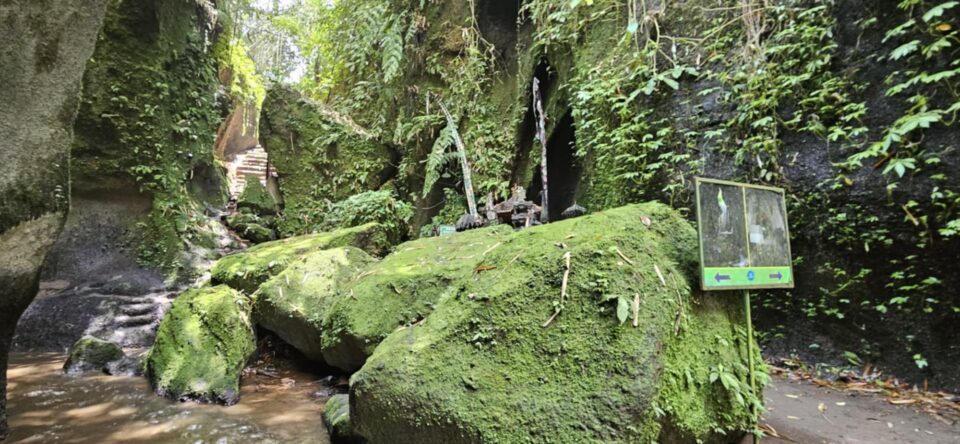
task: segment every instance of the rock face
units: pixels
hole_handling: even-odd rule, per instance
[[[54,0],[46,2],[11,0],[0,5],[0,23],[4,23],[4,31],[0,36],[0,120],[0,161],[6,170],[0,179],[0,280],[4,290],[0,298],[0,440],[7,435],[6,404],[6,377],[7,357],[14,328],[20,315],[37,293],[38,273],[46,255],[61,229],[68,205],[68,155],[78,103],[78,94],[85,63],[92,53],[107,2],[103,0]]]
[[[90,336],[85,336],[72,346],[63,367],[64,372],[69,375],[78,375],[86,372],[97,371],[104,371],[110,364],[123,359],[125,355],[122,348],[118,344]]]
[[[732,442],[751,426],[748,405],[757,399],[748,388],[746,337],[742,335],[743,312],[737,299],[700,294],[691,288],[696,260],[696,235],[690,224],[664,205],[648,204],[626,207],[504,235],[485,230],[426,240],[441,245],[450,239],[473,234],[477,244],[465,258],[463,248],[443,258],[428,251],[423,257],[409,257],[405,266],[393,265],[394,273],[372,274],[357,281],[377,280],[396,287],[396,293],[353,290],[357,300],[338,299],[339,305],[378,306],[384,337],[360,371],[351,377],[350,419],[358,434],[374,443],[665,442]],[[415,270],[450,262],[462,264],[446,273],[417,274]],[[435,308],[418,321],[412,317],[403,322],[403,314],[428,303]],[[400,245],[398,254],[424,243]],[[345,315],[359,321],[367,312]],[[648,228],[642,221],[644,216],[653,221]]]
[[[215,11],[205,2],[174,0],[128,0],[110,1],[95,52],[87,63],[71,155],[72,195],[76,197],[74,210],[52,255],[60,259],[47,275],[50,279],[71,279],[69,273],[76,257],[107,276],[123,273],[138,264],[184,282],[194,277],[186,253],[211,235],[204,225],[205,206],[220,208],[226,201],[226,183],[223,170],[213,158],[214,137],[221,122],[218,93],[220,87],[212,45],[217,41]],[[100,276],[86,274],[88,279]]]
[[[313,252],[296,259],[281,272],[261,285],[253,297],[255,301],[254,318],[257,324],[276,333],[280,338],[300,351],[308,358],[319,362],[323,361],[321,346],[322,321],[341,287],[349,280],[361,274],[361,270],[377,261],[368,254],[354,247],[344,247]]]
[[[308,101],[291,88],[279,86],[269,91],[263,105],[260,128],[261,140],[278,175],[278,180],[284,203],[284,215],[279,224],[280,233],[288,236],[307,233],[313,229],[316,214],[325,209],[326,203],[310,196],[318,196],[331,201],[338,201],[360,192],[377,189],[388,180],[395,168],[390,165],[395,156],[387,146],[376,141],[373,136],[323,105]]]
[[[225,257],[217,262],[211,270],[211,276],[214,283],[222,283],[251,295],[265,281],[283,270],[299,257],[318,251],[335,247],[354,246],[376,256],[382,255],[389,249],[390,245],[384,233],[383,227],[375,223],[371,223],[362,226],[322,233],[291,238],[260,244],[241,253]]]
[[[84,336],[92,336],[118,343],[123,347],[144,348],[152,345],[158,325],[176,293],[164,289],[162,282],[153,282],[154,287],[149,286],[153,273],[145,272],[141,274],[126,274],[105,283],[72,287],[67,281],[42,282],[40,293],[20,319],[12,345],[14,350],[28,352],[63,352]]]
[[[245,364],[256,348],[255,336],[250,319],[251,304],[248,297],[226,286],[216,286],[187,291],[176,299],[171,309],[161,322],[156,341],[146,358],[145,372],[156,392],[160,395],[180,400],[191,400],[232,405],[239,401],[239,386],[240,374]]]

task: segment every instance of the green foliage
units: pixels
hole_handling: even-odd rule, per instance
[[[196,5],[191,2],[164,2],[158,5],[163,16],[178,19],[162,20],[138,1],[113,1],[108,9],[100,39],[85,72],[83,94],[76,123],[71,170],[74,189],[112,190],[136,187],[153,196],[153,210],[138,227],[144,230],[139,256],[142,265],[157,268],[174,278],[179,271],[179,258],[185,242],[197,237],[202,228],[203,210],[198,198],[190,194],[187,185],[197,171],[218,171],[211,148],[221,120],[217,102],[217,66],[208,46],[207,19],[197,15]],[[142,27],[156,26],[159,33],[144,35]]]
[[[371,222],[376,222],[382,225],[387,231],[392,241],[398,243],[408,235],[407,224],[413,214],[413,210],[410,205],[402,201],[397,200],[391,191],[384,190],[382,191],[371,191],[354,195],[342,201],[331,204],[323,215],[322,222],[318,223],[319,230],[329,230],[359,226]]]

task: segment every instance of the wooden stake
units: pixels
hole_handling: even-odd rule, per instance
[[[639,315],[640,295],[636,293],[634,298],[632,310],[633,310],[633,328],[637,328],[639,324]]]
[[[541,327],[545,328],[550,325],[554,319],[558,316],[562,308],[566,295],[568,284],[569,275],[571,267],[571,254],[568,250],[563,256],[565,264],[565,269],[562,281],[561,289],[560,304],[557,308],[554,313]]]

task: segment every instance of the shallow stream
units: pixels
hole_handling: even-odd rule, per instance
[[[156,396],[151,390],[145,378],[114,376],[93,373],[78,377],[64,376],[60,370],[66,356],[59,353],[12,353],[8,373],[8,407],[11,432],[8,443],[110,443],[114,442],[143,443],[329,443],[321,415],[327,398],[335,392],[331,378],[320,379],[314,374],[289,369],[253,370],[249,369],[242,385],[240,403],[230,407],[175,402]]]

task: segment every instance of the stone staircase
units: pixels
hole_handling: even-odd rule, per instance
[[[228,171],[228,178],[230,185],[230,191],[231,197],[236,198],[242,193],[245,186],[245,181],[247,176],[254,176],[258,178],[262,184],[266,185],[268,158],[266,151],[259,145],[252,149],[237,155],[233,161],[229,162]]]

